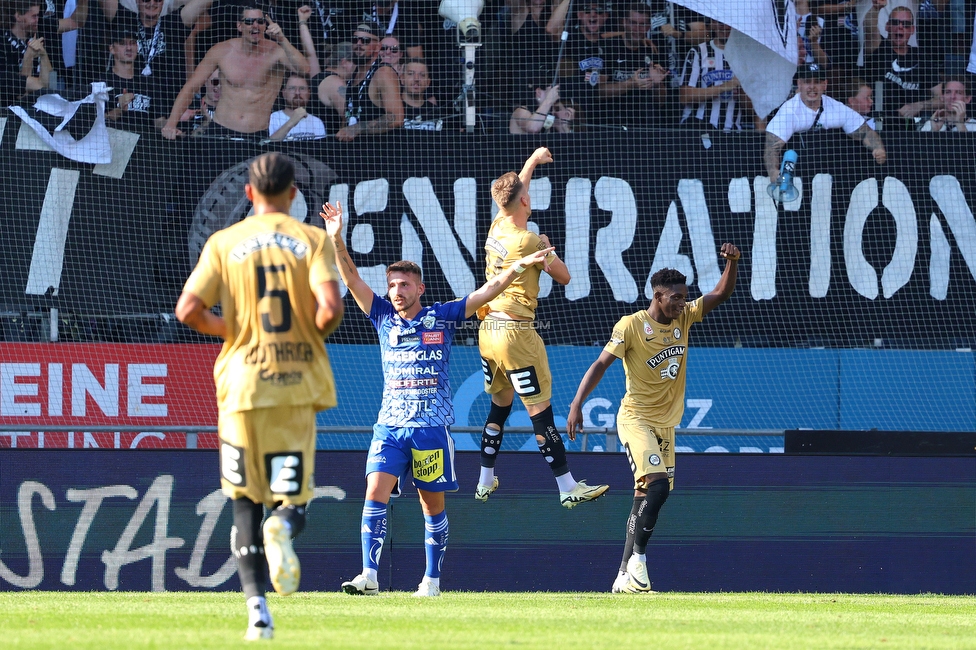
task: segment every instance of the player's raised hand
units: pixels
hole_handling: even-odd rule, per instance
[[[724,243],[721,247],[719,254],[725,259],[732,262],[737,262],[740,258],[741,254],[739,249],[734,244],[728,243]]]
[[[307,22],[312,14],[312,8],[308,5],[303,5],[297,9],[298,18],[300,22]]]
[[[571,442],[574,441],[578,432],[583,432],[583,419],[580,405],[574,401],[570,405],[569,414],[567,418],[567,434]]]
[[[533,152],[531,159],[535,161],[536,164],[547,164],[553,162],[553,157],[550,151],[545,147],[540,147]]]
[[[341,203],[337,201],[334,207],[330,202],[323,205],[320,214],[325,223],[325,230],[330,237],[334,238],[341,236],[343,211],[342,213]]]

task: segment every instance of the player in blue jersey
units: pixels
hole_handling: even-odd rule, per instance
[[[375,293],[359,275],[342,239],[342,211],[339,204],[325,204],[321,215],[335,247],[340,275],[362,311],[367,314],[378,332],[384,378],[383,399],[366,463],[367,488],[360,529],[363,553],[363,572],[341,586],[349,594],[375,595],[378,591],[378,565],[387,530],[387,504],[399,482],[411,476],[419,495],[425,521],[426,572],[415,596],[440,596],[440,571],[447,545],[448,529],[444,493],[459,489],[454,470],[454,448],[449,429],[454,420],[452,396],[449,380],[449,364],[453,337],[460,324],[497,296],[519,275],[534,266],[543,264],[553,248],[544,248],[522,258],[463,299],[423,307],[419,301],[425,290],[419,265],[409,261],[400,261],[386,267],[388,301]]]

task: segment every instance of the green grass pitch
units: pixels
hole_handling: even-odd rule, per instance
[[[268,598],[276,626],[276,638],[268,643],[277,648],[392,648],[434,650],[444,649],[549,648],[555,649],[704,648],[708,650],[754,648],[815,649],[852,648],[931,648],[935,649],[976,648],[976,598],[970,596],[725,593],[663,593],[639,596],[584,593],[447,593],[438,599],[417,599],[406,593],[383,593],[375,597],[354,597],[339,593],[310,593]],[[141,648],[225,648],[252,645],[241,640],[246,621],[242,596],[236,593],[88,593],[0,592],[0,648],[95,648],[102,650]]]

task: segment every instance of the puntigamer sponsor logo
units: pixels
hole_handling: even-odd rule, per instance
[[[663,362],[673,357],[683,355],[686,350],[686,346],[673,346],[663,350],[659,353],[646,361],[647,365],[652,368],[655,368]]]

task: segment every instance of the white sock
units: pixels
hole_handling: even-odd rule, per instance
[[[363,573],[371,580],[378,583],[378,572],[376,569],[364,568]]]
[[[427,582],[439,588],[440,577],[435,578],[433,577],[425,576],[424,579]]]
[[[634,554],[638,559],[641,563],[646,563],[646,554],[639,554],[635,552]]]
[[[493,486],[494,476],[494,469],[492,468],[481,467],[480,473],[479,484],[480,486],[489,487]]]
[[[266,622],[270,627],[272,624],[272,619],[269,611],[268,611],[265,597],[258,596],[254,596],[247,599],[246,604],[249,620],[249,626],[252,626],[261,621]]]
[[[557,482],[558,488],[561,493],[568,493],[575,489],[578,483],[574,479],[571,472],[568,472],[560,476],[555,477]]]

